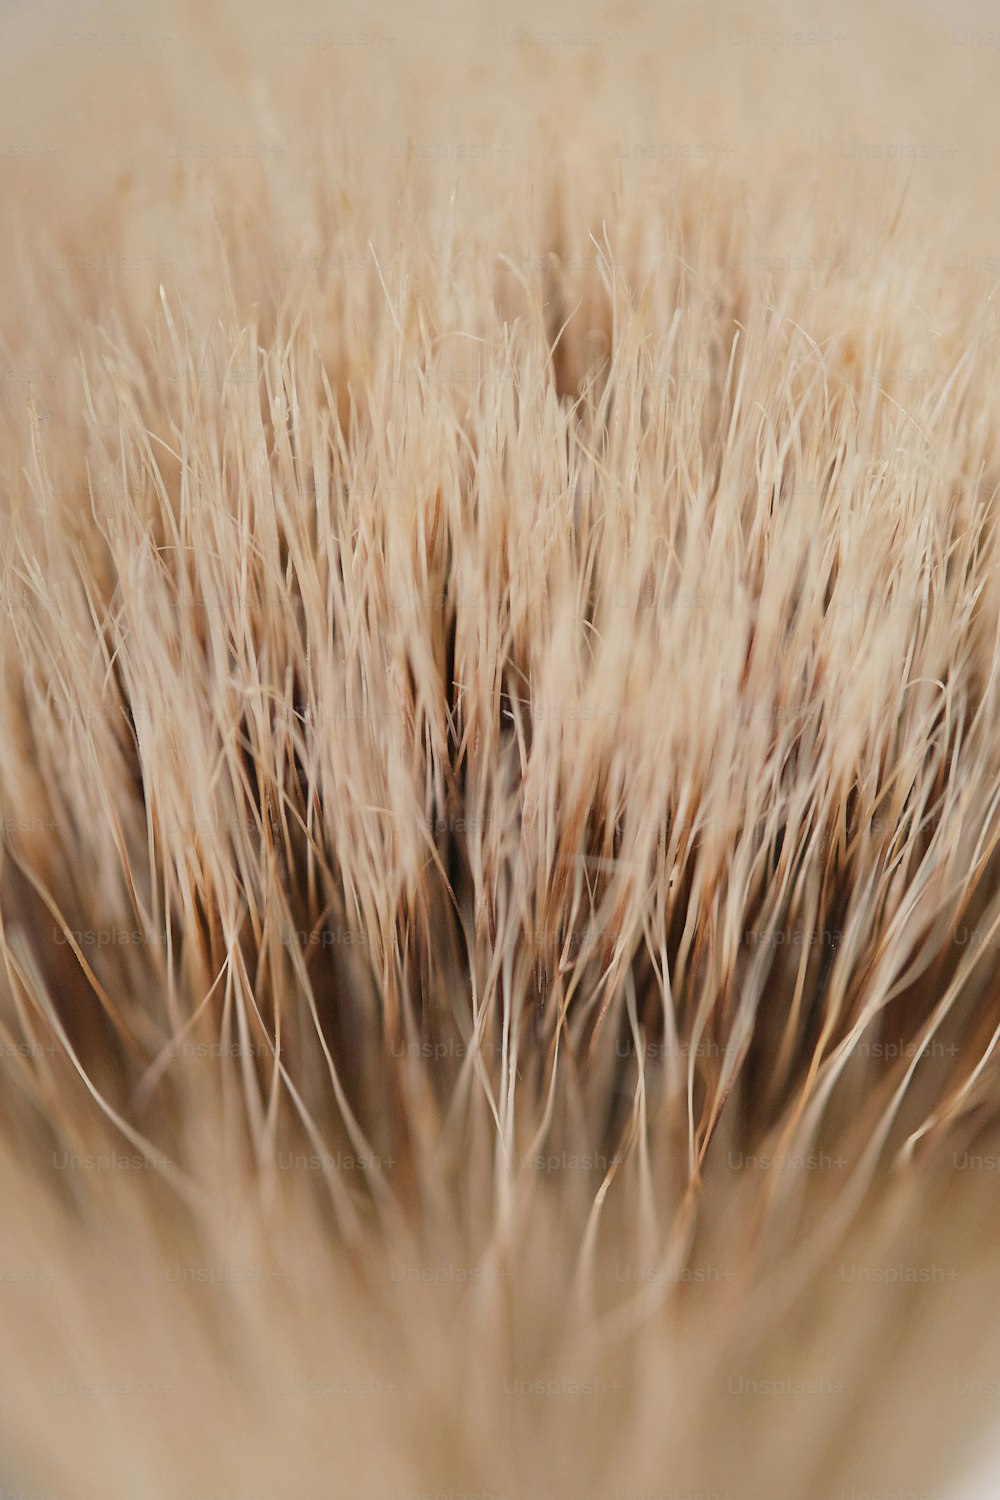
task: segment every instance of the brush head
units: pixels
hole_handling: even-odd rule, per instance
[[[483,6],[334,31],[303,4],[281,17],[221,3],[186,19],[165,11],[89,40],[69,19],[19,40],[7,174],[0,627],[1,1186],[13,1203],[0,1258],[12,1295],[0,1342],[12,1370],[2,1417],[12,1478],[62,1496],[199,1494],[244,1484],[274,1496],[831,1497],[944,1485],[987,1426],[997,1083],[998,797],[997,348],[985,175],[996,145],[980,47],[942,46],[938,25],[850,8],[837,32],[786,14],[772,35],[741,13],[640,12],[618,25],[555,14],[501,27]],[[925,140],[897,136],[914,82],[889,66],[900,44],[913,65],[933,58],[941,89]]]

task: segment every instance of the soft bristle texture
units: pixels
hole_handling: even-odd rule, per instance
[[[956,1494],[995,1410],[1000,994],[1000,426],[997,52],[972,22],[889,8],[616,7],[496,13],[478,0],[356,12],[219,3],[98,14],[5,10],[0,589],[0,1192],[0,1494],[133,1500],[835,1500]]]

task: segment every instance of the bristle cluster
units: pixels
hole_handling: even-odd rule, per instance
[[[23,1202],[0,1259],[25,1273],[0,1346],[23,1369],[5,1403],[12,1469],[59,1494],[320,1496],[829,1497],[892,1491],[950,1461],[926,1415],[948,1410],[953,1450],[972,1440],[981,1413],[955,1395],[983,1309],[1000,1022],[998,336],[981,242],[998,217],[976,194],[996,133],[985,108],[941,115],[920,155],[893,154],[893,88],[842,118],[823,111],[847,65],[832,42],[780,58],[741,13],[641,15],[616,37],[602,21],[506,29],[477,5],[459,25],[442,11],[331,42],[299,5],[292,20],[218,5],[197,21],[165,17],[133,77],[106,43],[71,57],[26,41],[44,104],[13,93],[22,130],[43,119],[63,145],[10,162],[2,431],[0,1015],[4,1109],[0,1181]],[[74,143],[55,100],[101,84],[131,116],[127,142],[95,123]],[[851,9],[846,29],[889,58],[894,25]],[[954,49],[942,71],[954,101],[983,61]],[[685,70],[693,52],[720,96],[711,109]],[[908,21],[920,57],[936,34]]]

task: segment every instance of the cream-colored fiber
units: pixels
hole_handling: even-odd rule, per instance
[[[902,6],[609,5],[332,7],[205,2],[80,13],[11,2],[1,16],[0,229],[0,1495],[112,1500],[951,1500],[996,1435],[1000,992],[1000,367],[999,38],[981,12]]]

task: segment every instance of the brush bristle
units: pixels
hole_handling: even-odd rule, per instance
[[[998,212],[988,191],[999,141],[989,51],[910,13],[848,6],[833,24],[780,6],[768,24],[737,7],[499,16],[486,6],[381,7],[377,18],[222,3],[114,19],[5,19],[20,66],[6,93],[0,548],[0,972],[2,1484],[59,1497],[526,1500],[829,1500],[945,1491],[988,1428],[1000,1009],[1000,648]]]

